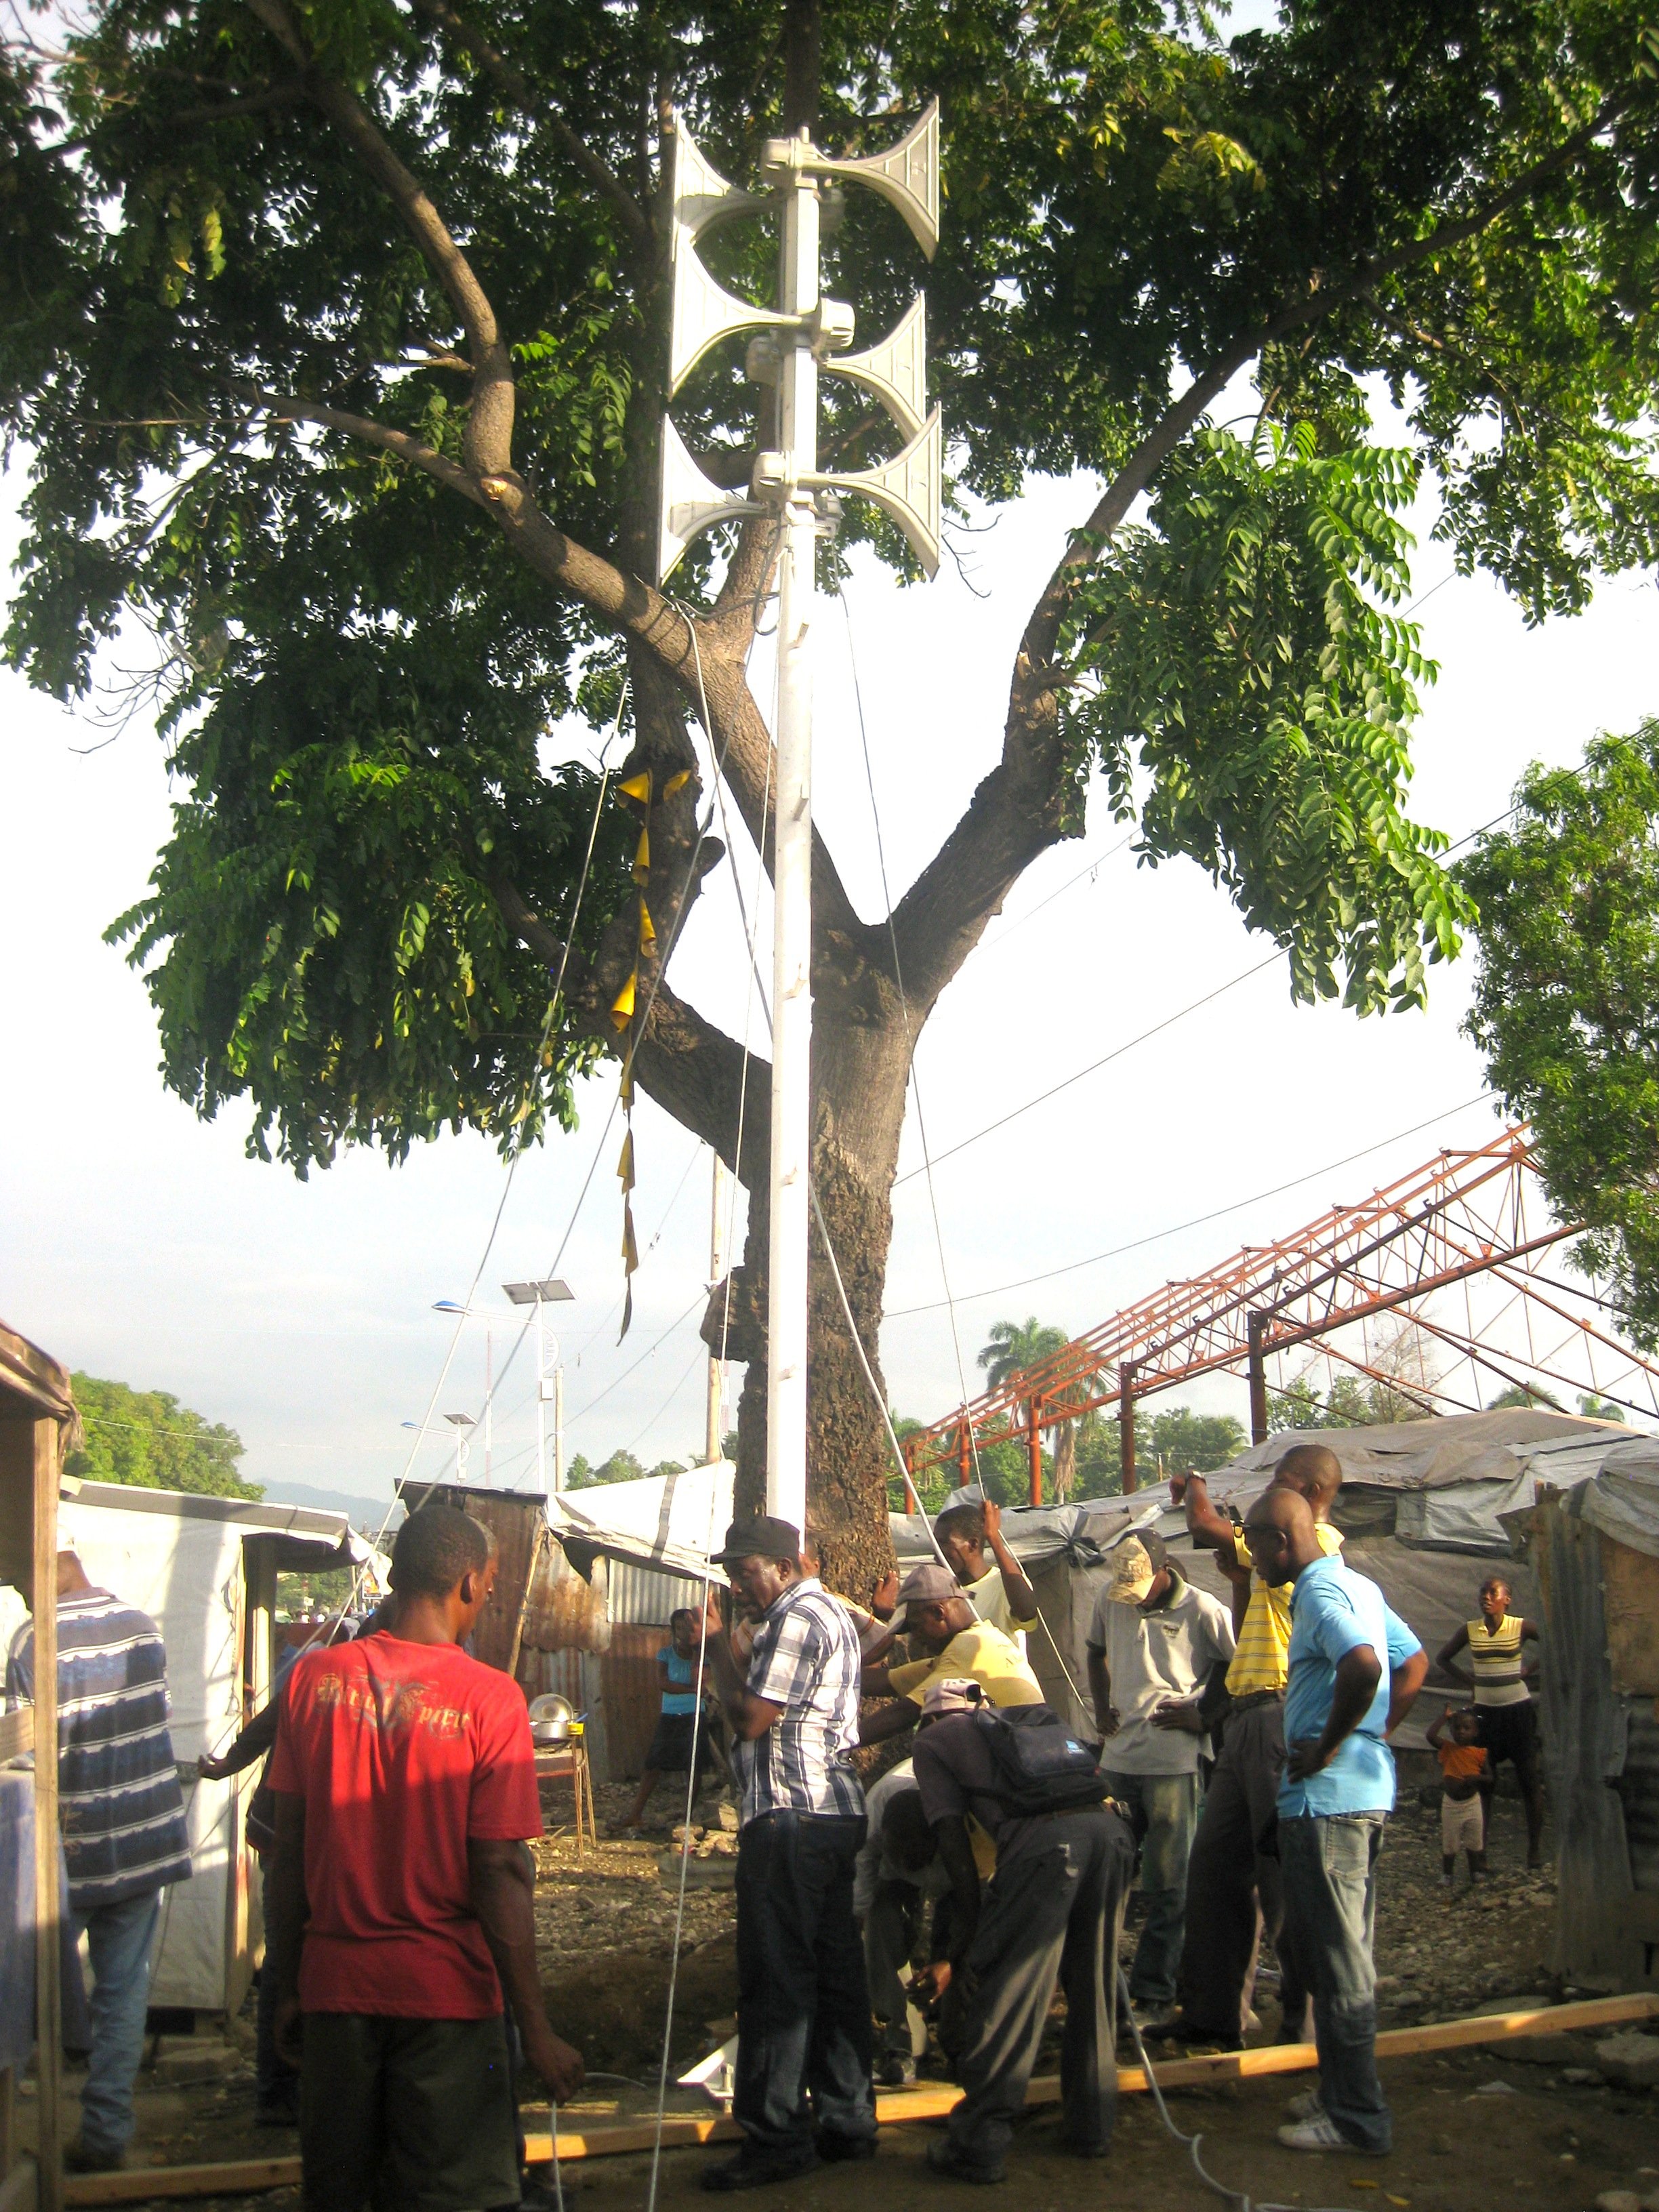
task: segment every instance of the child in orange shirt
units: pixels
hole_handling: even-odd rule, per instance
[[[1479,1741],[1479,1721],[1474,1709],[1449,1707],[1427,1730],[1427,1740],[1437,1752],[1444,1783],[1442,1811],[1443,1886],[1449,1893],[1454,1886],[1458,1850],[1468,1850],[1471,1885],[1486,1874],[1484,1810],[1480,1785],[1490,1774],[1489,1755]]]

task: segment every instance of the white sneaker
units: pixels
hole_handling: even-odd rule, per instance
[[[1364,2147],[1350,2142],[1322,2110],[1311,2118],[1296,2124],[1279,2126],[1277,2131],[1278,2139],[1284,2147],[1304,2152],[1338,2152],[1358,2155],[1381,2154],[1366,2153]]]
[[[1323,2108],[1320,2090],[1316,2087],[1298,2094],[1288,2101],[1285,2109],[1292,2121],[1300,2122],[1310,2119],[1322,2113]]]

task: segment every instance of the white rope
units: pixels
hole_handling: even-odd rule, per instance
[[[708,1593],[714,1581],[710,1559],[714,1547],[716,1486],[711,1474],[709,1491],[709,1522],[702,1577],[702,1603],[690,1765],[682,1828],[680,1863],[647,2197],[647,2212],[656,2212],[660,2172],[667,2088],[682,1945],[702,1713]],[[718,1359],[721,1378],[721,1423],[725,1417],[724,1385],[729,1332],[737,1197],[740,1182],[750,1055],[750,1044],[755,995],[760,987],[756,956],[756,939],[764,869],[764,845],[771,791],[771,767],[769,757],[757,852],[753,917],[745,910],[734,864],[732,874],[746,938],[750,974],[746,990],[733,1175],[729,1199],[725,1246],[727,1260]],[[691,629],[705,731],[708,711],[695,622]],[[724,751],[713,780],[726,827],[722,782]]]

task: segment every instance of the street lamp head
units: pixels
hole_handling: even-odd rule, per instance
[[[523,1306],[573,1300],[575,1294],[563,1280],[559,1279],[542,1279],[505,1284],[501,1286],[505,1294],[515,1306]]]
[[[447,1299],[434,1302],[433,1310],[449,1314],[464,1315],[467,1312],[466,1307],[459,1302]]]
[[[477,1425],[475,1418],[468,1413],[463,1412],[448,1413],[444,1416],[446,1421],[459,1429],[469,1429]]]

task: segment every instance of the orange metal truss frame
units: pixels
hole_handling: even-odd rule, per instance
[[[1125,1491],[1135,1488],[1133,1407],[1138,1400],[1206,1372],[1243,1367],[1249,1376],[1253,1441],[1267,1436],[1267,1358],[1486,1273],[1644,1372],[1655,1391],[1655,1406],[1630,1407],[1647,1414],[1659,1406],[1659,1365],[1546,1295],[1524,1264],[1579,1232],[1582,1224],[1554,1221],[1538,1180],[1535,1147],[1525,1125],[1510,1127],[1481,1148],[1443,1152],[1358,1204],[1334,1207],[1292,1235],[1267,1246],[1245,1248],[1206,1275],[1168,1285],[903,1443],[910,1476],[948,1466],[963,1485],[971,1480],[974,1449],[1016,1439],[1028,1449],[1034,1503],[1041,1502],[1041,1431],[1109,1403],[1119,1411]],[[1540,1376],[1577,1388],[1572,1380],[1533,1358],[1520,1361],[1419,1314],[1416,1324],[1510,1385]],[[1348,1352],[1328,1346],[1328,1356],[1400,1388]],[[1401,1394],[1423,1400],[1426,1413],[1446,1393],[1406,1384]]]

